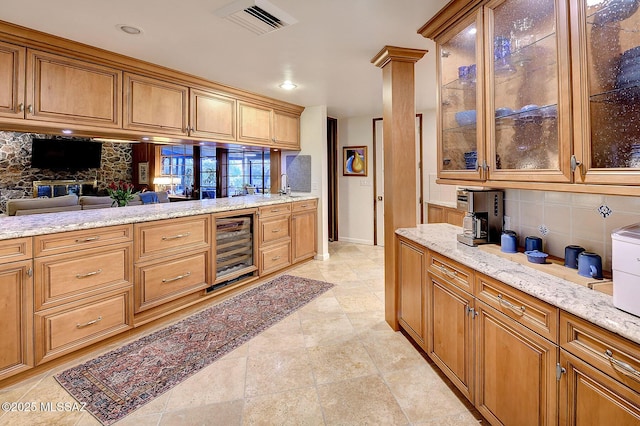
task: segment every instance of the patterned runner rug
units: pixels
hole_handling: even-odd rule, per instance
[[[195,314],[177,323],[59,374],[54,377],[79,402],[86,403],[86,409],[104,425],[112,424],[213,362],[333,287],[330,283],[286,275],[266,283]]]

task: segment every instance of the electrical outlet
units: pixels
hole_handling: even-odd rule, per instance
[[[508,216],[504,216],[504,229],[507,230],[512,230],[511,225],[511,218]]]

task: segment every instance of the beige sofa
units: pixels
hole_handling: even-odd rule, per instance
[[[39,198],[15,199],[7,201],[7,216],[34,214],[91,209],[108,208],[113,206],[113,199],[107,196],[77,196],[72,194],[51,198]],[[158,203],[168,203],[169,200],[167,191],[156,192]],[[141,205],[144,203],[137,192],[129,203],[129,205]]]

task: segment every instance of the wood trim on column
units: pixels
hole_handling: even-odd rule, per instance
[[[412,49],[389,46],[385,46],[370,62],[383,69],[383,109],[384,165],[384,212],[385,288],[385,319],[394,330],[398,330],[398,297],[395,243],[395,230],[404,227],[413,227],[417,226],[415,203],[409,200],[415,200],[416,195],[415,102],[415,63],[426,54],[426,50]]]

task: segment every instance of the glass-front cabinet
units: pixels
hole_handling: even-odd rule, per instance
[[[572,34],[572,48],[577,54],[574,59],[574,87],[576,156],[582,163],[580,174],[576,176],[576,182],[635,185],[640,183],[640,0],[572,0],[572,15],[578,18]]]
[[[565,3],[552,0],[496,0],[488,3],[484,9],[487,29],[485,38],[486,88],[487,142],[487,148],[489,168],[487,178],[493,180],[543,181],[550,182],[571,182],[569,155],[571,148],[569,82],[569,50],[558,42],[559,37],[567,38],[568,30]]]
[[[436,42],[439,83],[439,178],[456,184],[480,182],[498,187],[526,188],[633,195],[640,195],[640,0],[483,0],[475,1],[453,0],[418,31]]]
[[[454,179],[477,180],[483,179],[484,147],[484,115],[482,105],[482,89],[483,85],[482,74],[482,17],[479,12],[454,27],[442,40],[438,45],[439,76],[441,84],[439,93],[440,97],[439,121],[440,129],[440,148],[438,152],[439,176]]]

